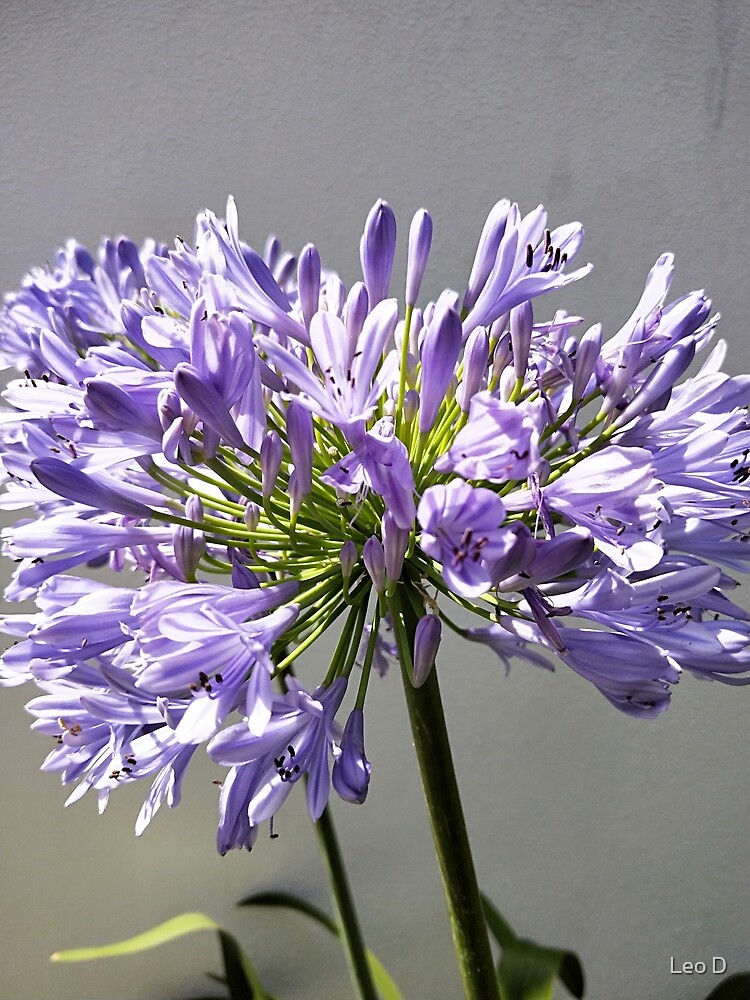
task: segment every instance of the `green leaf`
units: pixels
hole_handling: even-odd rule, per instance
[[[558,962],[547,950],[526,941],[516,940],[504,949],[498,968],[498,976],[502,1000],[551,1000],[557,976]]]
[[[494,905],[484,893],[480,893],[486,922],[489,929],[500,947],[504,949],[516,940],[516,936],[510,927]]]
[[[579,958],[572,952],[544,947],[530,941],[517,938],[504,949],[498,968],[502,1000],[550,1000],[554,990],[555,980],[559,979],[572,995],[577,998],[583,997],[585,988],[583,971]]]
[[[483,909],[488,928],[503,952],[499,967],[500,984],[503,1000],[545,1000],[552,995],[555,979],[559,978],[568,991],[579,1000],[584,996],[585,984],[583,969],[579,958],[574,952],[548,948],[518,938],[507,922],[494,905],[485,895],[481,894]]]
[[[209,917],[202,913],[183,913],[147,931],[125,940],[95,947],[73,949],[54,953],[51,957],[52,961],[71,962],[86,961],[135,954],[163,945],[188,934],[208,930],[218,933],[224,963],[226,983],[231,1000],[272,1000],[263,988],[249,960],[235,938]]]
[[[262,906],[292,909],[312,919],[323,926],[336,937],[342,937],[341,928],[328,914],[307,901],[293,894],[280,892],[267,892],[252,895],[244,898],[237,904],[241,906]],[[403,1000],[403,995],[382,963],[370,949],[366,949],[366,956],[374,984],[382,1000]]]
[[[219,931],[219,927],[212,919],[201,913],[184,913],[134,937],[121,941],[100,946],[67,950],[54,953],[51,957],[51,961],[76,962],[134,954],[165,944],[191,933],[204,930]]]
[[[308,901],[291,893],[279,892],[266,892],[254,894],[244,898],[238,902],[237,906],[261,906],[292,909],[302,913],[324,926],[334,935],[338,935],[339,929],[335,921],[325,912]]]
[[[750,995],[750,973],[744,972],[731,975],[720,983],[708,996],[705,1000],[746,1000]]]

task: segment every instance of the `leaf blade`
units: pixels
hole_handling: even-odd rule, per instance
[[[146,931],[124,940],[110,943],[105,945],[63,950],[54,953],[49,960],[56,962],[72,962],[87,961],[136,954],[165,944],[191,933],[204,930],[219,931],[219,925],[205,914],[194,912],[187,912],[164,922]]]

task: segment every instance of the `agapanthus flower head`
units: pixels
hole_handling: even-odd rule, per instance
[[[332,787],[345,801],[363,802],[372,771],[363,746],[368,684],[397,656],[415,687],[429,681],[446,627],[493,648],[507,666],[511,657],[544,666],[563,663],[631,717],[653,717],[665,709],[682,672],[735,685],[750,682],[750,616],[731,596],[750,553],[750,377],[722,374],[725,346],[720,341],[691,376],[691,365],[714,337],[716,321],[702,291],[666,302],[674,260],[660,256],[633,313],[613,337],[561,310],[542,318],[543,294],[585,276],[590,266],[570,268],[584,237],[579,222],[548,228],[546,212],[498,201],[486,220],[464,291],[422,295],[434,230],[429,212],[419,209],[409,229],[404,308],[390,296],[398,235],[393,209],[380,200],[367,217],[360,248],[363,277],[348,290],[310,242],[297,255],[283,254],[275,238],[259,253],[241,240],[236,206],[230,198],[224,220],[201,212],[192,245],[178,238],[173,248],[105,239],[96,255],[70,242],[49,269],[33,271],[0,312],[0,352],[18,374],[8,383],[0,426],[4,507],[22,514],[3,534],[4,551],[18,563],[5,596],[12,601],[35,598],[36,611],[3,616],[3,629],[16,641],[0,662],[0,685],[35,684],[34,728],[56,739],[44,766],[72,785],[71,802],[93,788],[103,809],[113,789],[146,777],[151,784],[136,826],[142,833],[163,801],[176,806],[188,764],[201,745],[227,772],[220,794],[218,849],[251,848],[299,779],[305,779],[310,815],[319,819]],[[305,651],[332,627],[339,633],[324,676],[306,677]],[[122,586],[89,579],[97,566],[119,572]],[[478,625],[460,628],[450,615],[451,604],[474,615]]]

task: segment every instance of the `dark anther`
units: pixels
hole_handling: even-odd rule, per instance
[[[567,252],[563,252],[561,258],[561,264],[563,265],[567,262],[568,256]]]
[[[290,757],[294,757],[296,752],[294,748],[291,744],[287,747]]]
[[[559,266],[561,258],[561,251],[558,246],[555,251],[553,263],[553,269],[555,269]]]
[[[299,773],[300,771],[300,765],[296,764],[295,764],[293,768],[293,770],[295,773]]]
[[[660,595],[656,598],[658,602],[664,602],[668,600],[668,595]]]
[[[223,677],[220,673],[216,673],[214,678],[217,683],[223,683]]]
[[[534,254],[533,246],[530,244],[528,244],[526,250],[526,267],[531,268],[533,264]]]
[[[618,537],[622,535],[625,531],[627,526],[623,524],[616,530],[616,534]]]
[[[547,252],[551,245],[551,233],[549,229],[546,229],[544,234],[545,238],[544,247],[544,251]]]
[[[734,459],[730,464],[730,468],[735,468],[739,463],[739,459]]]

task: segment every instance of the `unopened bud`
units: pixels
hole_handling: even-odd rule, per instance
[[[384,593],[386,584],[385,573],[385,560],[383,547],[379,539],[375,536],[371,536],[365,543],[363,547],[363,559],[367,570],[378,594]]]
[[[363,235],[360,244],[360,256],[364,279],[372,307],[387,297],[395,253],[396,239],[396,219],[390,204],[380,199],[372,208],[367,218]]]
[[[514,371],[517,380],[523,380],[526,374],[533,330],[533,313],[530,301],[526,301],[513,308],[510,313],[510,333],[513,353]]]
[[[362,282],[356,282],[352,287],[347,298],[344,310],[344,320],[350,344],[356,345],[369,311],[369,298],[367,289]],[[352,347],[352,351],[357,348]]]
[[[314,437],[313,423],[310,411],[300,403],[296,401],[291,401],[287,409],[286,414],[287,436],[292,459],[296,472],[297,486],[303,497],[307,496],[312,490],[312,472]]]
[[[339,554],[339,558],[343,577],[345,581],[349,580],[353,569],[359,559],[357,548],[353,541],[347,540],[342,546]]]
[[[405,392],[403,402],[403,406],[402,410],[404,419],[407,424],[412,422],[419,408],[419,393],[414,389],[410,389]]]
[[[301,252],[297,268],[298,291],[300,307],[305,325],[309,329],[310,322],[318,307],[320,294],[321,274],[321,262],[317,248],[312,244],[307,244]]]
[[[399,527],[390,511],[386,511],[382,520],[382,535],[386,577],[389,583],[395,583],[400,579],[405,555],[409,544],[410,536],[410,530]]]
[[[420,687],[425,683],[434,664],[441,639],[442,627],[440,619],[437,615],[429,614],[421,618],[416,628],[414,640],[413,673],[412,682],[415,687]]]
[[[205,550],[205,537],[202,530],[178,524],[174,531],[173,541],[175,560],[185,579],[194,582],[195,574]],[[199,523],[203,521],[204,513],[203,504],[198,496],[190,496],[185,505],[186,519]]]
[[[264,499],[268,499],[273,492],[281,465],[283,453],[283,448],[280,437],[276,431],[272,430],[266,434],[261,444],[260,452],[262,491]]]
[[[431,217],[425,209],[420,209],[414,216],[410,227],[408,249],[405,303],[412,306],[416,303],[428,260],[432,239],[433,225]]]
[[[354,708],[348,717],[341,740],[341,753],[334,763],[332,771],[332,784],[338,795],[346,801],[358,804],[364,803],[368,790],[371,770],[371,766],[365,755],[364,744],[364,718],[362,710]]]
[[[260,511],[258,506],[254,503],[248,502],[245,507],[243,514],[243,519],[245,524],[250,532],[254,532],[260,520]]]
[[[465,345],[463,368],[464,374],[459,393],[459,402],[463,412],[468,413],[472,397],[483,388],[484,379],[487,369],[489,354],[489,336],[484,328],[480,327],[471,333]]]

